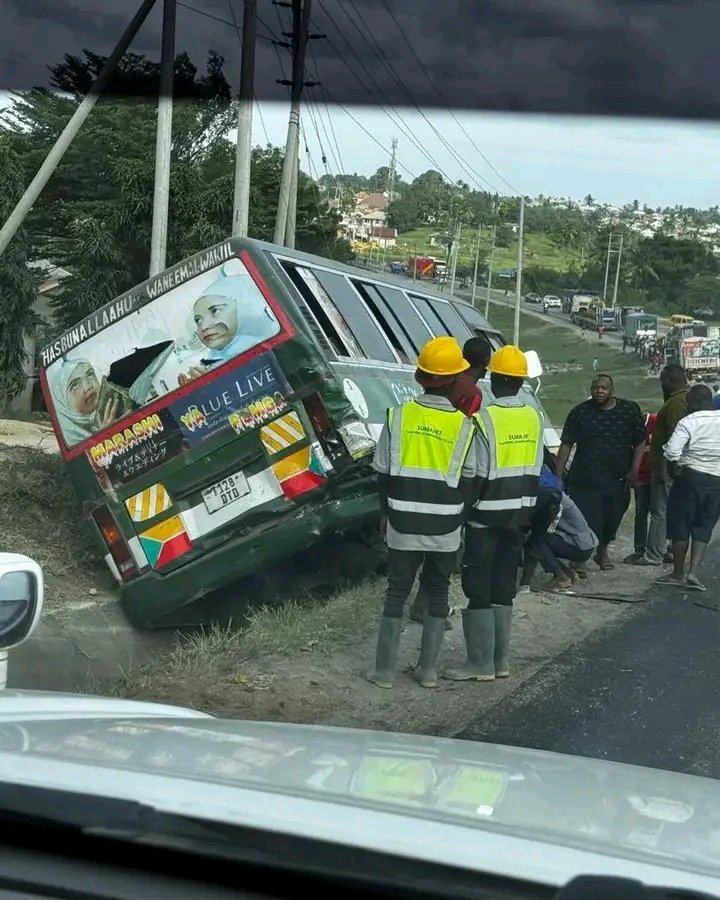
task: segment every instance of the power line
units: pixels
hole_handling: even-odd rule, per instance
[[[326,91],[322,80],[316,77],[315,80],[319,82],[320,91],[324,102],[326,115],[336,151],[337,151],[337,160],[339,164],[339,172],[344,174],[345,170],[340,149],[329,108]],[[310,52],[313,63],[316,69],[319,67],[315,55],[313,45],[311,41],[310,46]],[[320,118],[322,124],[322,116]]]
[[[432,166],[443,175],[448,182],[452,183],[452,180],[422,144],[414,135],[413,131],[398,111],[389,100],[376,80],[345,35],[331,16],[322,0],[317,1],[338,34],[343,40],[359,65],[363,70],[369,81],[374,85],[381,102],[379,102],[367,85],[363,83],[363,85],[373,101],[379,105],[382,110],[413,146],[426,157]],[[330,38],[326,37],[330,45],[340,59],[343,55],[337,46]],[[385,106],[390,108],[402,125],[399,124],[387,110]]]
[[[181,0],[176,0],[178,6],[182,7],[199,15],[229,26],[236,30],[239,37],[242,37],[242,28],[238,23],[207,12]],[[272,42],[272,40],[262,35],[257,36],[264,41]]]
[[[453,119],[479,155],[499,179],[516,194],[522,193],[507,180],[495,167],[481,149],[477,145],[457,117],[433,79],[426,66],[420,58],[397,19],[387,0],[382,0],[384,6],[414,57],[420,69],[437,95],[447,108]]]
[[[376,53],[386,70],[394,80],[417,111],[446,149],[469,177],[474,181],[478,188],[484,190],[483,184],[492,191],[497,192],[496,188],[467,163],[430,120],[417,103],[390,60],[362,17],[354,0],[349,1],[356,14],[354,18],[341,3],[340,7],[358,33],[372,52]],[[369,37],[363,35],[359,22]]]

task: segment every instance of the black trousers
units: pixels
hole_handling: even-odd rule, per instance
[[[568,494],[575,503],[583,515],[587,523],[597,537],[601,544],[606,545],[615,539],[617,531],[628,508],[630,501],[630,488],[623,482],[619,481],[612,484],[597,488],[584,485],[570,484],[568,488]]]
[[[418,569],[422,566],[422,586],[428,598],[428,614],[433,617],[446,618],[449,612],[449,589],[450,577],[457,568],[457,553],[429,552],[392,549],[388,548],[388,580],[384,612],[384,616],[392,618],[401,618],[405,604],[412,590]]]
[[[522,532],[491,527],[479,528],[468,526],[465,530],[465,545],[462,563],[462,588],[468,599],[468,609],[486,609],[494,605],[502,605],[511,606],[517,590],[518,572],[522,556]]]

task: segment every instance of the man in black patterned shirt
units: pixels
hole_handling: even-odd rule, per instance
[[[570,410],[564,426],[556,463],[556,473],[562,480],[573,445],[576,449],[567,480],[567,491],[600,541],[595,560],[602,569],[614,568],[608,559],[608,545],[614,538],[630,501],[630,488],[638,479],[646,441],[643,413],[637,403],[615,397],[613,380],[609,375],[597,374],[592,381],[591,398]]]

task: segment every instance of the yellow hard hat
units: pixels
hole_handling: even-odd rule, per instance
[[[528,376],[528,368],[527,359],[524,353],[517,346],[511,345],[505,345],[494,352],[488,364],[488,371],[495,374],[524,378]]]
[[[465,360],[461,347],[455,338],[447,336],[430,339],[421,349],[417,362],[417,368],[424,373],[436,376],[451,376],[456,375],[468,369],[470,364]]]

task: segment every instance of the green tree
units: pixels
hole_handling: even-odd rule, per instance
[[[33,310],[39,279],[28,266],[28,244],[26,230],[21,228],[16,234],[0,260],[0,403],[5,404],[19,394],[24,387],[26,379],[24,365],[27,361],[24,345],[24,336],[32,332],[37,323],[37,318]],[[24,190],[24,176],[22,164],[8,137],[0,134],[0,181],[3,187],[0,197],[0,220],[6,221]]]
[[[700,275],[686,281],[681,287],[677,297],[677,311],[692,315],[694,311],[706,308],[712,309],[714,317],[720,316],[720,279],[714,275]]]
[[[120,66],[119,86],[130,94],[122,99],[111,96],[100,100],[74,141],[29,218],[28,227],[37,251],[72,272],[56,305],[59,320],[67,326],[148,276],[151,231],[157,106],[146,99],[157,78],[156,65],[139,56],[130,56]],[[236,119],[220,57],[212,53],[202,78],[183,54],[175,62],[181,97],[174,109],[167,260],[169,265],[226,237],[231,229],[235,148],[226,138]],[[78,104],[78,98],[37,90],[17,96],[3,128],[23,160],[27,182]],[[348,258],[349,246],[336,238],[338,218],[316,184],[302,172],[299,180],[296,242],[300,249]],[[250,235],[271,240],[279,190],[282,153],[277,147],[253,150]],[[103,61],[86,52],[84,58],[69,57],[52,69],[55,86],[70,94],[80,94]]]

